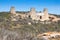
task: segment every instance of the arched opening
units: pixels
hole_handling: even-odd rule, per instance
[[[28,17],[31,18],[30,14]]]
[[[42,19],[42,16],[40,16],[40,19]]]

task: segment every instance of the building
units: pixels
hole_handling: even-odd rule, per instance
[[[46,8],[44,8],[43,12],[36,12],[35,8],[31,8],[29,12],[23,13],[18,13],[16,12],[14,7],[11,7],[10,11],[11,15],[12,22],[13,21],[18,21],[18,19],[24,19],[31,18],[32,20],[36,20],[45,21],[49,21],[58,22],[56,21],[60,20],[60,18],[57,18],[56,16],[48,14],[48,9]]]

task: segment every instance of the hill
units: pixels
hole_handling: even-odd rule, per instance
[[[50,32],[55,32],[53,31],[60,32],[60,22],[48,24],[37,23],[33,23],[33,21],[31,25],[30,25],[26,23],[30,21],[23,19],[25,20],[13,21],[12,21],[8,18],[10,17],[10,13],[8,12],[0,12],[0,39],[2,40],[4,39],[5,37],[5,40],[11,40],[9,39],[13,40],[41,40],[37,38],[37,35],[41,33]],[[54,16],[59,16],[60,18],[60,15],[56,15]],[[7,20],[6,21],[6,19],[7,19]],[[32,20],[31,19],[31,21],[32,21]],[[1,36],[2,36],[2,37],[1,38]],[[13,38],[14,38],[15,39],[13,39]],[[3,39],[2,39],[2,38],[3,38]]]

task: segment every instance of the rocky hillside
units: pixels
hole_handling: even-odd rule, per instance
[[[43,24],[39,22],[40,23],[35,23],[31,20],[30,19],[28,20],[27,20],[23,19],[25,20],[13,21],[13,22],[8,18],[10,18],[10,14],[7,12],[1,12],[0,15],[0,40],[43,40],[37,37],[38,34],[42,34],[46,32],[52,32],[57,31],[55,32],[60,32],[60,22],[48,24]],[[33,23],[30,25],[27,23],[29,22]],[[54,39],[56,40],[60,39],[58,38]],[[51,40],[53,40],[52,38]]]

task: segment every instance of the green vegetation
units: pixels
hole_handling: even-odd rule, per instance
[[[11,17],[10,16],[10,13],[8,12],[0,12],[0,17],[7,18]]]
[[[7,34],[11,32],[12,33],[16,32],[19,36],[15,38],[17,39],[15,40],[21,40],[19,39],[24,40],[22,39],[29,40],[37,40],[36,36],[41,33],[47,32],[51,31],[49,32],[53,31],[51,32],[56,31],[60,32],[60,22],[56,23],[47,24],[37,23],[33,23],[30,25],[29,26],[26,22],[25,24],[26,20],[24,21],[25,20],[13,22],[9,19],[10,15],[10,13],[6,12],[0,12],[0,34],[1,32],[0,36],[3,35],[4,37],[4,34],[3,33],[7,32]],[[9,20],[4,20],[7,19]],[[1,29],[2,29],[2,30],[1,31]],[[2,31],[3,31],[4,32],[2,32]],[[13,38],[13,37],[12,36],[12,38]],[[39,40],[39,39],[38,38],[38,40]]]

